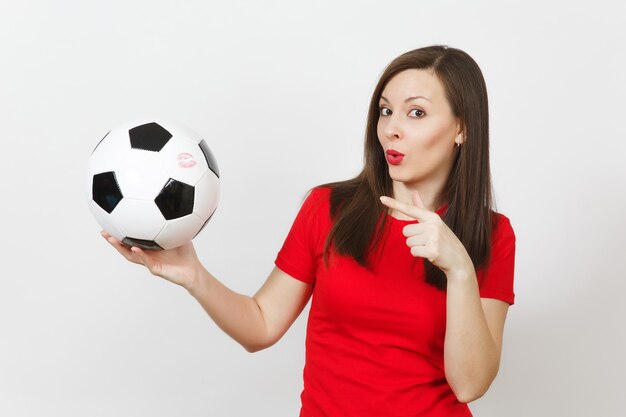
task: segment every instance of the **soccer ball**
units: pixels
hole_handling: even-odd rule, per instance
[[[204,227],[215,211],[219,197],[219,172],[216,160],[205,141],[195,132],[177,123],[169,121],[142,120],[122,125],[108,132],[98,143],[90,156],[88,180],[89,192],[89,207],[101,227],[125,245],[157,250],[174,248],[192,240]]]

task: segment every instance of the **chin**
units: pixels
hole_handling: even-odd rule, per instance
[[[393,175],[390,172],[390,177],[392,181],[392,182],[401,183],[408,186],[409,185],[418,183],[421,179],[421,177],[402,175],[397,174]]]
[[[397,182],[401,182],[405,183],[410,182],[414,182],[415,180],[416,179],[412,178],[405,174],[404,175],[400,172],[397,171],[399,170],[390,169],[389,171],[389,175],[392,180]]]
[[[416,181],[407,178],[403,178],[391,177],[392,182],[395,183],[401,183],[405,185],[411,184],[415,182]]]

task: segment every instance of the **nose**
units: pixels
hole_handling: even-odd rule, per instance
[[[394,115],[389,116],[391,117],[386,118],[385,123],[384,129],[383,131],[388,140],[396,140],[402,138],[402,132],[400,127]]]

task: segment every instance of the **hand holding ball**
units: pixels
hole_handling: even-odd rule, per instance
[[[201,136],[186,127],[173,122],[146,120],[122,125],[110,131],[95,148],[90,158],[88,179],[90,199],[89,206],[98,223],[112,236],[128,246],[136,246],[146,249],[171,249],[192,240],[206,224],[215,211],[219,198],[219,172],[216,160],[208,146]]]

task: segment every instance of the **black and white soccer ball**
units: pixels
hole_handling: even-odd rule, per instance
[[[170,249],[181,245],[193,239],[207,223],[217,208],[220,184],[217,162],[207,144],[199,134],[180,124],[168,121],[142,120],[124,124],[109,131],[93,150],[89,162],[89,207],[101,227],[124,244],[149,249]]]

